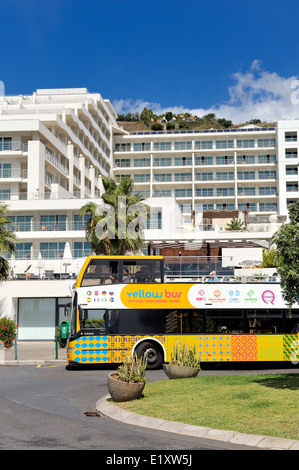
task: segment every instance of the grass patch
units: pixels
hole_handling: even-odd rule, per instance
[[[147,383],[145,387],[143,397],[137,400],[119,404],[123,408],[143,415],[217,429],[227,430],[299,440],[299,374],[273,374],[267,375],[232,376],[216,377],[198,377],[190,379],[167,380]]]

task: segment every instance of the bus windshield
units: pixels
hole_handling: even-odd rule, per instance
[[[100,332],[105,332],[105,314],[106,310],[102,309],[83,309],[82,312],[80,320],[80,326],[82,330],[91,329],[98,329],[102,331]]]

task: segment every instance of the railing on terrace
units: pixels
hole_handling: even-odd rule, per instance
[[[44,232],[71,231],[85,231],[85,226],[84,222],[74,221],[68,221],[64,222],[52,223],[47,224],[40,222],[25,222],[6,225],[6,228],[15,232],[33,232],[40,231]],[[210,231],[215,231],[223,233],[240,233],[240,231],[226,230],[225,227],[216,227],[211,224],[202,224],[196,226],[196,230],[205,232]],[[245,232],[269,232],[271,225],[269,222],[262,223],[249,223]],[[155,230],[163,228],[162,221],[158,220],[154,220],[152,221],[148,220],[145,225],[144,230]],[[182,227],[182,232],[190,230],[194,227],[190,226]]]
[[[277,129],[274,127],[263,127],[259,128],[246,128],[240,129],[236,128],[226,129],[214,129],[192,130],[181,130],[169,131],[171,130],[163,131],[145,131],[131,132],[132,135],[145,135],[170,134],[184,134],[207,133],[221,133],[250,132],[261,132],[274,131]]]
[[[248,264],[250,260],[245,263],[245,268],[254,267],[247,274],[244,269],[241,271],[242,266],[233,266],[233,257],[200,257],[194,256],[168,257],[164,257],[164,270],[165,282],[172,282],[201,283],[210,282],[210,272],[215,270],[218,281],[211,282],[243,283],[272,282],[280,282],[278,275],[274,274],[269,275],[259,271],[258,266],[253,260],[252,265]],[[63,250],[42,250],[42,259],[36,251],[28,252],[27,265],[26,272],[21,272],[17,269],[18,261],[18,256],[16,256],[14,263],[15,268],[13,278],[20,279],[48,279],[75,278],[80,268],[76,264],[78,258],[84,258],[92,254],[87,250],[81,249],[79,250],[73,250],[73,260],[68,260],[67,267],[64,263],[63,256]]]
[[[50,200],[75,199],[91,199],[89,198],[100,199],[101,195],[100,191],[95,191],[94,196],[92,195],[90,189],[86,195],[86,191],[83,198],[80,191],[75,191],[71,194],[66,192],[62,194],[53,192],[47,192],[43,195],[41,195],[37,192],[33,193],[23,192],[9,192],[5,194],[0,195],[0,201],[9,200],[15,200],[13,201],[22,200],[47,200],[52,199]]]

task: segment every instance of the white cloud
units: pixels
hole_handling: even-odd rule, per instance
[[[151,108],[155,114],[161,114],[170,111],[177,114],[187,112],[196,115],[200,117],[209,113],[215,113],[218,118],[223,118],[230,119],[234,124],[245,122],[248,120],[256,118],[267,122],[271,122],[281,119],[290,119],[299,117],[299,104],[298,96],[299,82],[296,76],[285,78],[274,72],[270,72],[261,68],[260,61],[254,60],[249,70],[244,73],[239,72],[232,75],[232,78],[235,83],[228,88],[230,99],[226,102],[216,104],[207,109],[201,108],[187,108],[182,105],[168,107],[164,107],[159,103],[152,103],[141,100],[114,100],[113,105],[117,113],[141,112],[144,107]]]

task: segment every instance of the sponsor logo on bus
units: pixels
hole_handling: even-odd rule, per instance
[[[270,304],[274,305],[275,296],[274,292],[270,291],[271,290],[267,290],[262,293],[262,300],[267,304],[272,303]]]

